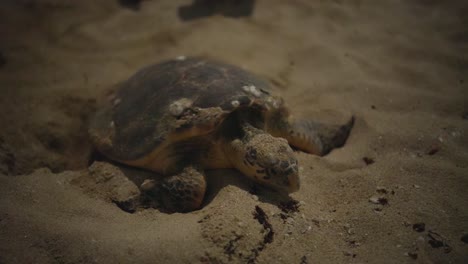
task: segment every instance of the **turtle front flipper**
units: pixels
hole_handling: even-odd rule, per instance
[[[293,120],[289,125],[289,130],[286,136],[289,144],[305,152],[322,156],[328,154],[333,149],[344,145],[354,124],[354,117],[351,117],[347,123],[340,125],[331,125],[309,120]]]
[[[148,196],[159,201],[159,203],[163,210],[171,212],[189,212],[200,208],[204,198],[206,190],[206,182],[205,175],[200,171],[192,167],[186,167],[178,174],[165,177],[162,181],[157,183],[153,180],[145,181],[140,188]]]

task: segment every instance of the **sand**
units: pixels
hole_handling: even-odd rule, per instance
[[[253,6],[246,0],[241,5],[219,4],[210,10],[192,13],[189,0],[165,1],[146,0],[136,6],[127,1],[3,0],[0,11],[0,263],[413,263],[468,263],[468,91],[468,5],[462,1],[366,1],[257,0]],[[195,212],[168,214],[155,209],[146,209],[131,213],[121,210],[113,200],[117,196],[91,174],[87,168],[100,157],[94,154],[86,133],[87,121],[96,109],[99,96],[143,66],[180,55],[211,57],[238,65],[270,81],[296,114],[313,118],[354,114],[357,121],[345,146],[323,157],[297,152],[301,170],[301,189],[287,200],[268,190],[256,187],[234,170],[210,171],[207,197],[203,208]]]

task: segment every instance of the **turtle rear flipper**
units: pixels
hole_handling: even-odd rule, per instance
[[[349,121],[341,125],[331,125],[309,120],[294,120],[290,125],[290,129],[288,137],[288,142],[293,146],[305,152],[322,156],[328,154],[332,149],[340,147],[344,145],[354,124],[354,116],[352,116]]]

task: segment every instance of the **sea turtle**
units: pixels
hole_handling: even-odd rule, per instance
[[[93,143],[100,152],[112,160],[157,172],[165,176],[158,186],[163,205],[168,210],[183,212],[197,209],[201,206],[206,188],[204,169],[235,168],[256,182],[282,192],[290,193],[299,190],[298,162],[291,147],[313,154],[324,155],[332,149],[343,145],[348,136],[354,121],[353,117],[346,124],[330,126],[309,120],[296,119],[291,116],[283,100],[273,94],[267,82],[238,67],[210,59],[181,57],[143,68],[126,81],[120,84],[91,121],[89,132]],[[152,184],[145,184],[143,189],[153,188]]]

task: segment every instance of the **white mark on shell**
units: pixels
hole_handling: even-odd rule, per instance
[[[175,59],[179,61],[184,61],[186,58],[186,56],[182,55],[178,56],[175,58]]]
[[[277,100],[274,100],[272,105],[273,105],[274,108],[278,108],[279,106],[279,104]]]
[[[243,86],[242,88],[244,91],[253,95],[256,97],[260,97],[261,93],[261,91],[257,89],[254,85],[245,85],[247,86]]]
[[[268,106],[272,107],[276,109],[279,108],[280,102],[276,99],[273,97],[268,97],[266,100]]]
[[[186,108],[188,108],[192,105],[192,101],[186,98],[182,98],[172,103],[169,107],[169,112],[174,116],[179,116],[183,113]]]
[[[120,98],[117,98],[113,101],[113,105],[116,106],[121,103],[121,99]]]
[[[231,103],[232,106],[237,108],[238,106],[239,108],[240,102],[237,100],[233,100]]]
[[[251,93],[255,96],[258,97],[260,97],[261,93],[262,92],[255,87],[256,86],[251,85],[250,88]]]

